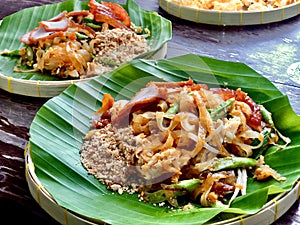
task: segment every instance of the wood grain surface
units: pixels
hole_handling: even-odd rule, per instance
[[[220,59],[245,63],[272,81],[283,93],[287,94],[295,112],[300,116],[300,78],[291,77],[287,72],[290,65],[300,61],[300,17],[298,16],[281,22],[255,26],[233,27],[214,26],[189,22],[181,20],[169,15],[160,8],[157,0],[137,0],[136,2],[145,9],[157,12],[172,21],[173,31],[173,37],[168,46],[168,58],[188,53],[193,53]],[[24,149],[29,137],[29,127],[37,111],[48,99],[20,96],[0,90],[0,195],[1,221],[8,220],[8,224],[21,224],[20,221],[25,224],[35,225],[54,225],[59,224],[42,209],[32,197],[29,191],[25,177]],[[60,0],[5,0],[0,2],[0,19],[25,8],[58,2]],[[286,213],[276,221],[273,225],[300,225],[300,208],[298,199]],[[117,1],[124,4],[124,1]]]

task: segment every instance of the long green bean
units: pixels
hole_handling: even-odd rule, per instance
[[[267,149],[269,141],[269,136],[270,138],[271,134],[268,130],[263,130],[262,132],[264,136],[263,143],[259,148],[254,151],[252,157],[256,159],[258,159],[260,155],[262,155],[265,150]],[[252,143],[251,145],[254,146],[258,145],[261,142],[257,139],[255,139]]]
[[[17,56],[15,57],[20,57],[20,52],[21,51],[17,50],[8,51],[10,50],[5,50],[1,52],[0,55],[7,56],[11,56],[12,57]]]
[[[227,100],[214,109],[211,109],[210,111],[210,115],[213,121],[215,121],[220,118],[224,117],[224,114],[225,116],[227,112],[229,107],[233,104],[235,100],[234,98],[231,98]]]
[[[162,187],[163,189],[150,193],[145,193],[145,198],[151,203],[157,203],[162,202],[166,200],[172,205],[174,206],[177,204],[176,197],[182,196],[187,194],[191,192],[197,188],[202,182],[201,180],[197,179],[190,179],[188,180],[183,180],[176,184],[167,185],[163,185]]]
[[[272,127],[274,127],[274,123],[272,118],[272,114],[262,105],[259,105],[263,120],[267,123]]]
[[[271,128],[273,128],[278,135],[285,143],[283,146],[279,146],[283,148],[284,147],[290,143],[291,141],[291,139],[290,138],[285,136],[279,132],[279,131],[275,126],[274,121],[273,121],[271,112],[268,111],[263,105],[259,105],[261,112],[263,120],[271,126]]]
[[[213,171],[217,171],[233,169],[238,168],[247,168],[251,167],[256,166],[257,162],[256,160],[252,158],[242,157],[237,157],[233,156],[235,157],[216,158],[215,158],[213,162],[212,169]]]
[[[82,34],[78,32],[75,32],[77,38],[80,39],[86,39],[89,37],[86,35]]]

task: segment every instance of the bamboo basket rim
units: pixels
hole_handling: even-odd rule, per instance
[[[2,89],[8,92],[13,94],[17,94],[26,96],[35,97],[48,98],[53,97],[59,94],[69,86],[75,83],[79,82],[83,82],[92,79],[92,77],[78,80],[51,81],[29,80],[20,79],[9,76],[4,75],[0,73],[0,89]]]
[[[300,1],[278,8],[274,8],[266,10],[240,11],[233,11],[211,10],[202,9],[189,6],[185,6],[175,3],[170,0],[159,0],[159,5],[163,10],[172,15],[179,18],[190,21],[198,23],[202,23],[206,24],[226,26],[235,26],[254,25],[265,24],[282,21],[296,16],[300,14]]]
[[[62,224],[95,225],[100,224],[93,221],[83,215],[78,215],[58,205],[49,192],[45,188],[41,183],[35,173],[34,163],[31,158],[30,151],[30,145],[26,146],[24,153],[26,169],[25,173],[27,182],[32,196],[43,209],[51,216],[56,220]],[[289,191],[279,194],[274,198],[266,203],[264,207],[260,211],[255,214],[249,215],[243,215],[233,218],[211,224],[209,225],[251,225],[258,222],[261,225],[269,225],[273,223],[278,219],[299,199],[300,195],[300,179],[294,185],[294,187]],[[256,221],[260,218],[268,218],[263,221]]]

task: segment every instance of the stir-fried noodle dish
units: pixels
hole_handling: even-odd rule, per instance
[[[46,72],[64,79],[81,79],[109,72],[116,68],[122,64],[131,60],[150,50],[147,39],[150,35],[150,29],[137,26],[132,22],[127,12],[121,5],[111,2],[103,2],[99,3],[94,0],[88,1],[89,10],[81,10],[68,12],[64,11],[52,18],[44,21],[40,21],[35,29],[29,31],[20,37],[20,41],[26,45],[19,50],[1,52],[2,55],[6,55],[21,56],[14,70],[15,72],[30,72],[35,71]]]
[[[245,92],[239,88],[235,90],[224,88],[209,88],[204,84],[196,84],[189,78],[187,81],[173,82],[150,82],[129,100],[116,100],[109,94],[104,94],[101,108],[95,114],[92,125],[92,129],[87,133],[80,151],[81,161],[85,168],[111,190],[120,193],[138,193],[139,200],[156,204],[187,208],[195,207],[193,203],[197,203],[204,207],[227,206],[238,196],[247,194],[247,178],[252,177],[262,182],[267,179],[275,179],[279,182],[284,182],[285,178],[265,163],[263,153],[269,146],[277,146],[279,150],[290,143],[290,139],[284,136],[276,129],[270,112],[263,106],[257,103]]]

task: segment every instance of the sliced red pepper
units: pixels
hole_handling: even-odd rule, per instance
[[[255,103],[253,99],[248,96],[247,93],[243,92],[241,89],[237,89],[236,91],[230,89],[224,88],[214,88],[216,89],[211,89],[216,93],[221,94],[223,98],[225,101],[229,99],[234,97],[237,101],[240,101],[245,103],[251,108],[252,112],[252,114],[247,118],[247,122],[253,129],[257,129],[260,125],[261,127],[262,117],[260,107]]]
[[[111,2],[102,2],[102,4],[108,7],[112,10],[115,19],[116,19],[122,22],[128,27],[130,27],[131,23],[130,17],[129,16],[127,12],[121,5]]]
[[[117,4],[109,2],[103,3],[105,2],[99,3],[94,0],[89,0],[91,1],[87,4],[90,8],[90,12],[94,15],[94,20],[97,22],[104,22],[116,28],[131,30],[129,27],[130,25],[130,19],[125,9],[121,6]]]

